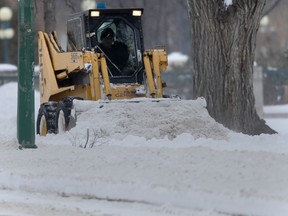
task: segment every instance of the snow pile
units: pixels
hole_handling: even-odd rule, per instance
[[[161,100],[158,102],[145,101],[137,103],[130,102],[110,103],[99,103],[91,102],[92,108],[87,111],[80,114],[78,120],[77,128],[74,130],[87,127],[87,122],[91,122],[88,126],[95,130],[102,129],[106,131],[109,137],[114,136],[117,138],[124,138],[124,136],[129,135],[144,137],[147,139],[155,138],[160,139],[167,137],[170,139],[174,139],[179,135],[185,133],[191,134],[196,138],[202,138],[223,139],[227,138],[228,130],[214,121],[209,115],[205,107],[206,103],[204,99],[199,99],[195,101],[181,101],[179,100],[173,101],[169,100]],[[104,120],[104,122],[98,123],[100,119]]]
[[[0,121],[2,126],[0,130],[1,142],[1,147],[5,147],[9,149],[11,148],[14,149],[17,147],[17,135],[16,137],[17,131],[17,95],[18,87],[17,83],[13,82],[9,82],[11,83],[7,83],[4,85],[0,86],[0,98],[2,102],[0,108]],[[35,112],[37,115],[39,106],[40,101],[38,92],[36,92],[35,95]]]
[[[180,65],[180,66],[185,64],[189,59],[189,57],[188,56],[183,54],[179,52],[172,52],[174,53],[170,53],[167,58],[168,58],[169,66],[170,64],[175,65]]]
[[[233,4],[233,0],[224,0],[224,4],[225,4],[227,8],[228,6]]]
[[[188,56],[183,54],[179,52],[172,52],[174,53],[170,53],[167,58],[168,58],[168,67],[167,71],[172,70],[173,67],[181,67],[186,66],[184,65],[188,62],[189,58]]]
[[[110,143],[122,141],[128,138],[138,139],[142,137],[144,140],[161,139],[173,140],[182,134],[186,134],[194,139],[207,138],[218,140],[223,140],[227,139],[229,131],[210,117],[205,107],[206,103],[204,99],[200,98],[196,101],[190,100],[185,101],[164,99],[152,101],[145,99],[138,99],[136,102],[132,100],[124,102],[113,101],[108,103],[103,101],[98,102],[92,101],[76,101],[77,113],[77,125],[68,132],[55,136],[54,134],[48,135],[49,139],[42,137],[36,137],[39,142],[43,144],[47,143],[75,145],[83,145],[87,139],[87,130],[89,130],[89,142],[106,143]],[[17,83],[9,83],[0,87],[0,97],[4,101],[9,101],[6,105],[0,107],[1,117],[1,122],[7,126],[1,129],[7,143],[12,142],[16,142],[15,136],[16,132],[17,100]],[[39,105],[39,93],[35,92],[35,121],[36,121]]]
[[[129,138],[137,137],[136,140],[142,137],[144,140],[161,139],[173,140],[178,136],[182,134],[188,134],[192,139],[207,138],[218,140],[223,140],[227,139],[229,131],[210,117],[205,107],[206,104],[204,99],[182,101],[178,100],[168,100],[164,99],[157,102],[144,99],[137,102],[130,101],[122,102],[115,101],[106,103],[102,101],[98,102],[82,101],[75,102],[77,109],[77,126],[66,133],[57,135],[57,140],[54,135],[50,135],[49,143],[52,138],[56,144],[60,140],[66,140],[66,144],[83,145],[87,139],[87,129],[89,134],[90,142],[104,143],[119,142]],[[46,141],[40,138],[42,143]]]
[[[264,113],[271,114],[279,114],[277,113],[284,114],[288,114],[288,106],[286,103],[285,105],[269,106],[265,106],[263,109]]]
[[[17,83],[11,82],[12,83],[8,83],[2,86],[0,86],[0,98],[2,102],[0,109],[1,113],[0,118],[6,118],[4,119],[16,117],[17,111]]]
[[[8,71],[11,72],[9,71],[13,72],[17,71],[17,66],[9,64],[0,64],[0,74],[2,72],[6,72]]]
[[[17,83],[8,83],[0,87],[0,98],[2,102],[1,101],[0,112],[0,119],[1,125],[4,125],[4,127],[1,127],[0,136],[1,134],[1,142],[2,146],[5,146],[11,148],[15,148],[16,144],[15,133],[16,135],[17,109]],[[11,145],[11,140],[14,140],[13,145]]]

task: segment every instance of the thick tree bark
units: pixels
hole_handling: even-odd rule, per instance
[[[56,13],[55,0],[45,0],[43,1],[44,7],[44,15],[45,31],[50,32],[50,31],[54,31],[56,28]]]
[[[265,4],[265,0],[233,0],[233,4],[228,7],[224,6],[224,0],[187,0],[192,27],[192,52],[193,74],[193,94],[194,98],[203,96],[207,102],[207,109],[210,114],[216,121],[233,130],[247,134],[254,135],[264,133],[275,133],[275,131],[268,127],[265,123],[265,121],[260,119],[255,109],[255,100],[253,92],[253,65],[256,37],[263,8]]]

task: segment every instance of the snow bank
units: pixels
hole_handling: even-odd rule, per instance
[[[172,52],[174,53],[170,53],[167,58],[168,58],[168,66],[167,71],[173,70],[171,69],[174,67],[182,67],[188,62],[189,58],[188,56],[183,54],[179,52]]]
[[[233,0],[224,0],[224,4],[225,4],[227,8],[228,6],[233,4]]]
[[[265,106],[263,109],[263,112],[267,114],[288,114],[288,105],[286,104],[284,105],[280,105],[274,106],[276,105],[272,106],[274,105],[269,106]]]
[[[11,83],[7,83],[4,85],[0,86],[0,98],[2,102],[1,101],[0,112],[0,135],[1,137],[0,142],[1,146],[0,147],[10,148],[14,149],[18,146],[17,142],[17,98],[18,84],[15,82],[9,82]],[[36,114],[38,113],[39,103],[39,93],[35,91],[35,110]]]
[[[178,64],[182,65],[186,63],[187,62],[189,58],[188,56],[183,54],[179,52],[172,52],[174,53],[170,53],[168,56],[168,60],[169,64]]]
[[[12,72],[17,71],[17,66],[9,64],[0,64],[0,74],[1,72],[14,71]]]
[[[164,99],[157,102],[150,102],[149,100],[145,100],[138,103],[129,102],[119,103],[111,103],[91,102],[92,108],[82,113],[78,117],[78,122],[75,130],[79,131],[79,129],[88,127],[92,130],[98,130],[102,129],[110,138],[115,136],[116,140],[125,138],[128,135],[143,137],[149,140],[153,138],[162,139],[166,137],[169,139],[174,139],[179,135],[185,133],[192,134],[194,138],[202,138],[225,139],[229,131],[221,125],[215,122],[209,115],[205,107],[206,103],[204,99],[199,99],[194,101],[190,100],[185,101]],[[101,118],[101,124],[99,121]]]
[[[183,134],[187,134],[191,139],[208,138],[216,140],[223,140],[227,139],[229,131],[210,117],[205,107],[206,104],[204,99],[182,101],[178,100],[168,100],[164,99],[152,102],[148,100],[144,99],[139,102],[128,101],[126,102],[104,102],[76,101],[77,117],[77,125],[68,132],[63,134],[56,135],[49,135],[48,143],[53,139],[53,143],[62,143],[77,145],[84,145],[87,139],[87,129],[89,134],[89,143],[94,142],[99,144],[108,143],[122,143],[131,143],[126,140],[134,140],[133,145],[138,142],[142,143],[148,140],[153,140],[150,142],[159,142],[160,138],[166,141],[172,140]],[[45,138],[39,138],[40,141],[46,143]]]

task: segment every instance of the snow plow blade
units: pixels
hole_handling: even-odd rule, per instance
[[[176,101],[181,101],[181,99],[175,98],[134,98],[134,99],[114,100],[105,100],[93,101],[89,101],[75,100],[74,103],[76,113],[80,113],[92,109],[96,107],[102,108],[103,107],[107,104],[128,104],[132,103],[141,104],[147,103],[145,104],[154,103],[162,103]]]

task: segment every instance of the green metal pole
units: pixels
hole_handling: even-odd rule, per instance
[[[35,112],[34,103],[34,9],[33,0],[19,0],[18,3],[18,70],[18,104],[17,127],[17,135],[19,144],[24,148],[38,148],[35,144],[35,119],[34,110]]]

